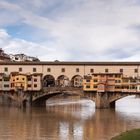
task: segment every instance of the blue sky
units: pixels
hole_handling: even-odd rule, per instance
[[[67,61],[106,61],[110,60],[117,61],[140,61],[140,20],[139,16],[140,10],[140,4],[139,0],[31,0],[33,1],[25,0],[0,0],[0,45],[6,53],[24,53],[31,56],[36,56],[40,59],[46,61],[62,60]]]

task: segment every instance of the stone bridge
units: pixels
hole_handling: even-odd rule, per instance
[[[115,108],[115,102],[120,99],[127,96],[134,95],[140,95],[140,93],[138,92],[83,92],[82,88],[68,87],[51,87],[49,88],[45,88],[44,91],[38,92],[25,92],[19,91],[18,93],[14,93],[8,92],[2,94],[5,96],[6,96],[12,100],[17,101],[20,106],[25,106],[27,102],[32,106],[45,106],[46,104],[46,100],[55,96],[61,95],[64,96],[78,96],[86,98],[91,100],[95,102],[95,104],[96,108],[100,109],[109,108]]]

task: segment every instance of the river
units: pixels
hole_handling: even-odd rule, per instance
[[[116,109],[112,109],[96,110],[94,102],[86,99],[72,98],[57,98],[48,100],[46,108],[34,108],[20,109],[13,107],[6,107],[0,106],[0,140],[108,140],[112,137],[124,131],[135,128],[140,128],[140,98],[135,98],[135,96],[130,96],[128,97],[117,101],[116,105]]]

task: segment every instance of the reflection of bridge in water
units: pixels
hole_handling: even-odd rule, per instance
[[[127,96],[132,95],[139,95],[140,93],[138,92],[85,92],[81,89],[83,88],[69,87],[48,87],[43,89],[45,90],[44,91],[36,92],[24,92],[20,91],[16,92],[6,92],[1,95],[7,96],[10,100],[12,100],[18,102],[19,105],[22,106],[26,106],[28,102],[31,106],[46,106],[46,100],[48,100],[48,99],[59,95],[64,96],[79,96],[82,98],[87,98],[95,102],[96,109],[97,108],[101,109],[104,108],[115,108],[115,102],[120,99]]]

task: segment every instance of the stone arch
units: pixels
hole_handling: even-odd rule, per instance
[[[43,87],[54,87],[55,85],[55,80],[54,76],[50,75],[45,75],[43,79]]]
[[[70,81],[68,77],[64,75],[60,75],[59,77],[58,75],[57,82],[57,86],[63,87],[67,87],[70,86]]]
[[[134,95],[136,94],[130,93],[125,93],[121,94],[117,93],[111,96],[110,97],[109,101],[110,105],[113,104],[115,104],[115,102],[125,97]]]
[[[82,87],[82,85],[83,77],[79,75],[76,75],[72,77],[71,82],[71,86],[74,87]]]

